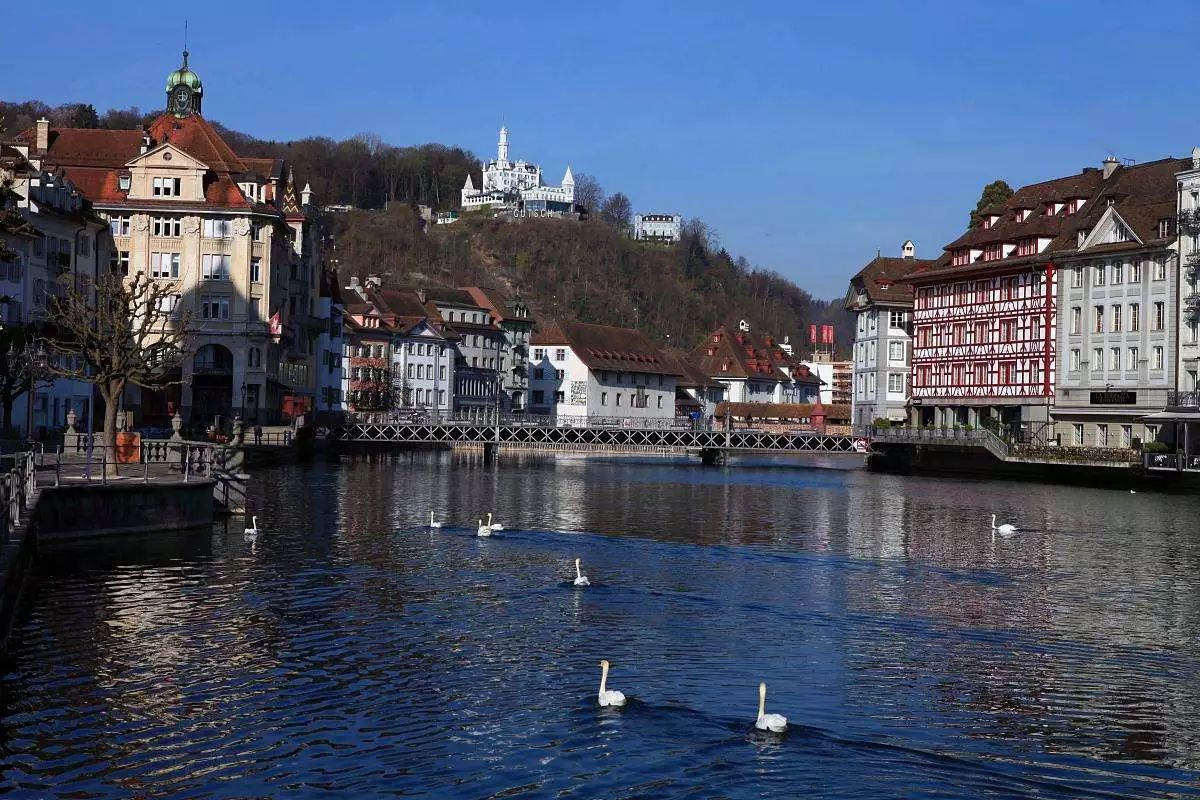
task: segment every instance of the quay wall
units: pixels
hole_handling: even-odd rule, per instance
[[[953,445],[924,445],[889,443],[885,445],[875,443],[867,463],[869,470],[902,474],[918,474],[960,477],[998,478],[1104,487],[1127,487],[1139,485],[1165,485],[1165,481],[1154,475],[1146,474],[1140,467],[1117,463],[1053,460],[1001,460],[981,448]]]
[[[143,484],[136,482],[47,487],[40,490],[33,523],[38,541],[89,538],[108,535],[180,530],[211,525],[214,518],[214,479],[185,482]]]

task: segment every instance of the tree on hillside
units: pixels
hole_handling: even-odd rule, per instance
[[[125,109],[119,109],[113,108],[109,109],[99,118],[98,127],[113,130],[126,130],[138,128],[158,114],[143,113],[138,106],[131,106]]]
[[[986,185],[982,191],[981,196],[970,216],[969,228],[978,227],[979,221],[979,213],[986,207],[995,203],[1002,203],[1006,201],[1014,194],[1014,190],[1003,180],[996,180]]]
[[[69,103],[58,106],[51,112],[49,118],[52,125],[60,127],[93,129],[99,127],[99,118],[95,109],[91,104],[77,103]]]
[[[619,191],[604,200],[600,211],[601,219],[607,224],[622,231],[627,230],[631,224],[632,214],[632,204],[628,197]]]
[[[115,476],[116,419],[120,398],[128,385],[156,391],[181,382],[176,370],[192,332],[189,316],[177,312],[179,285],[177,281],[154,280],[139,272],[129,279],[112,272],[98,279],[93,286],[85,281],[67,283],[63,295],[50,298],[49,308],[56,329],[47,339],[52,352],[61,358],[51,359],[50,373],[91,383],[97,386],[105,405],[103,436],[105,451],[109,456],[107,474]]]
[[[599,182],[594,176],[584,173],[579,173],[575,178],[575,203],[586,209],[589,213],[596,212],[604,202],[605,194]]]

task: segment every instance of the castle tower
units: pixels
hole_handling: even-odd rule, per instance
[[[498,153],[498,162],[503,163],[508,161],[508,132],[506,127],[502,127],[499,132]]]
[[[188,53],[185,49],[181,67],[171,72],[167,80],[166,90],[167,100],[167,109],[178,118],[201,113],[201,105],[203,94],[203,87],[199,76],[188,67]]]

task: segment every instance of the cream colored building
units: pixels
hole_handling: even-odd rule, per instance
[[[119,131],[51,128],[42,120],[33,132],[33,149],[49,167],[62,170],[110,222],[113,267],[128,275],[143,272],[156,279],[178,281],[180,289],[171,309],[177,316],[186,314],[197,333],[182,364],[181,387],[161,397],[131,389],[125,403],[147,424],[164,424],[177,406],[186,420],[199,425],[241,413],[248,421],[272,422],[313,408],[316,343],[326,321],[316,317],[319,292],[318,242],[284,161],[239,157],[199,113],[204,90],[198,76],[188,68],[186,52],[182,67],[169,75],[167,87],[168,110],[141,130]]]

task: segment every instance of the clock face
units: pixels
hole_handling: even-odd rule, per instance
[[[188,88],[184,86],[178,86],[172,91],[171,100],[171,109],[174,114],[178,116],[184,116],[190,113],[191,109],[191,94]]]

